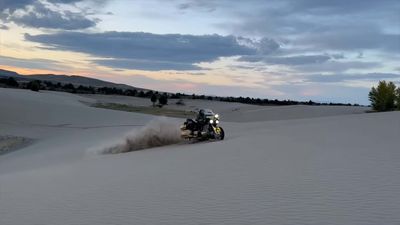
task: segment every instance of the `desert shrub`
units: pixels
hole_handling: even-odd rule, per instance
[[[156,94],[152,94],[151,98],[150,99],[153,105],[154,107],[158,99],[158,96]]]
[[[44,81],[43,84],[44,82],[44,88],[48,90],[55,90],[55,86],[52,82],[48,81]]]
[[[27,88],[33,91],[34,91],[38,92],[40,89],[40,84],[41,82],[37,80],[33,80],[35,81],[31,81],[27,84]]]
[[[137,94],[137,90],[135,89],[128,89],[124,91],[124,95],[131,96],[136,96]]]
[[[151,90],[146,92],[145,93],[145,97],[147,97],[151,98],[153,96],[154,92]]]
[[[159,99],[159,103],[160,107],[161,107],[167,104],[168,102],[168,96],[166,94],[162,94],[164,95],[161,95]]]
[[[63,87],[62,87],[64,91],[74,93],[76,93],[76,89],[74,85],[72,83],[68,83],[68,84],[63,85]]]
[[[372,87],[370,92],[369,93],[369,100],[371,101],[371,105],[374,110],[379,111],[386,111],[393,110],[395,109],[396,91],[396,87],[393,82],[380,81],[377,87]]]
[[[145,97],[145,93],[142,91],[141,90],[138,94],[138,97]]]

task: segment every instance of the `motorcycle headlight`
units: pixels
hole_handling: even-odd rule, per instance
[[[216,120],[217,125],[219,122],[219,120]]]
[[[215,122],[212,120],[210,120],[211,125],[213,123]]]
[[[219,115],[217,114],[215,114],[215,118],[219,118]]]

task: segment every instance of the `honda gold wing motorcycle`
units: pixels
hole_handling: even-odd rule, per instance
[[[198,121],[191,119],[186,120],[181,127],[181,134],[182,138],[190,140],[196,140],[200,141],[211,140],[223,140],[225,136],[225,133],[223,129],[219,124],[220,123],[219,119],[219,115],[214,113],[210,110],[205,110],[205,120],[201,123]]]

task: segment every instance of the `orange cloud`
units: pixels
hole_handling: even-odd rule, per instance
[[[322,90],[318,89],[320,88],[313,88],[315,87],[311,88],[305,89],[301,91],[301,95],[306,96],[317,96],[321,94],[322,94]]]
[[[34,69],[17,67],[4,65],[0,65],[0,69],[2,69],[17,72],[18,74],[25,75],[45,74],[65,75],[76,75],[101,79],[105,77],[109,77],[109,76],[97,73],[95,74],[91,74],[86,70],[75,69],[67,72],[65,71],[52,70],[42,69]]]
[[[60,72],[58,71],[49,70],[37,69],[32,69],[16,67],[4,65],[0,65],[0,67],[1,69],[13,71],[23,75],[41,74],[56,74]]]

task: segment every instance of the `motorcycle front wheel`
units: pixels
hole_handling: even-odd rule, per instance
[[[219,128],[219,132],[215,134],[215,139],[218,140],[223,140],[225,136],[225,135],[224,131],[222,127],[217,127]]]

